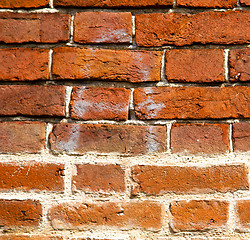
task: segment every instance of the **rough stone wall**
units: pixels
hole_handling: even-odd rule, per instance
[[[248,0],[46,0],[0,0],[0,240],[81,240],[85,239],[132,240],[156,239],[163,240],[250,240],[250,192],[249,188],[250,146],[250,4]]]

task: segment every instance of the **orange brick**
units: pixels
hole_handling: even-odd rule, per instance
[[[55,7],[56,6],[61,6],[65,7],[69,6],[84,7],[99,7],[103,8],[108,7],[106,8],[126,7],[151,7],[168,6],[173,4],[173,0],[142,0],[138,1],[130,0],[104,0],[106,1],[94,0],[89,1],[83,0],[54,0]]]
[[[81,43],[132,43],[132,14],[128,12],[82,12],[80,13],[76,13],[74,24],[75,24],[74,35],[74,41]]]
[[[36,162],[18,164],[13,162],[8,163],[0,163],[0,190],[21,190],[28,191],[33,190],[40,191],[44,190],[49,191],[64,191],[64,180],[62,176],[64,176],[63,169],[64,171],[64,166],[60,164],[56,164],[34,163]]]
[[[241,200],[237,202],[236,207],[236,213],[239,221],[238,222],[238,227],[243,230],[244,229],[250,229],[250,200]]]
[[[186,7],[197,7],[214,8],[233,8],[237,6],[237,0],[177,0],[177,6]]]
[[[44,149],[45,145],[45,133],[46,127],[45,123],[37,122],[0,122],[0,152],[5,153],[27,152],[32,153],[36,153]]]
[[[71,116],[73,119],[94,120],[99,120],[103,119],[112,120],[128,120],[129,106],[130,95],[130,91],[122,88],[112,88],[90,87],[73,87],[72,97],[71,104]]]
[[[228,209],[229,205],[228,202],[223,201],[207,200],[192,200],[190,201],[180,201],[172,202],[170,207],[170,211],[172,215],[172,219],[170,223],[172,230],[176,232],[183,231],[188,231],[207,230],[221,228],[225,227],[228,219]]]
[[[23,85],[2,85],[0,88],[0,116],[21,116],[19,115],[28,116],[61,116],[65,116],[65,100],[66,90],[65,86],[55,86]]]
[[[49,80],[49,68],[48,64],[49,60],[49,50],[41,49],[18,48],[10,49],[6,48],[4,49],[0,49],[0,63],[1,61],[0,70],[0,81],[22,81],[45,80]]]
[[[135,89],[134,96],[135,110],[136,116],[140,119],[208,119],[231,118],[250,118],[250,112],[249,105],[250,87],[236,86],[234,87],[157,87],[139,88]]]
[[[225,81],[224,64],[224,55],[223,50],[219,49],[183,49],[179,50],[168,50],[166,53],[166,77],[169,82],[192,82],[196,83],[209,82],[221,82]]]
[[[208,11],[210,12],[203,12],[195,14],[179,13],[166,13],[138,14],[136,17],[136,40],[138,45],[148,47],[168,45],[178,45],[176,46],[190,45],[195,43],[208,44],[237,44],[250,43],[250,30],[249,17],[250,13],[247,11],[236,11],[214,12]]]
[[[166,127],[162,126],[146,126],[124,125],[91,124],[60,123],[55,125],[50,137],[50,141],[51,149],[55,151],[62,152],[83,153],[91,151],[92,152],[107,153],[114,152],[126,154],[142,154],[152,152],[161,152],[165,150],[166,138]]]
[[[0,13],[0,42],[9,43],[23,43],[27,42],[44,43],[50,43],[65,42],[69,40],[70,34],[69,30],[70,20],[70,15],[66,14],[52,13],[34,14],[36,13]]]
[[[2,0],[0,3],[0,8],[34,8],[47,7],[49,4],[49,0]]]
[[[243,122],[239,123],[234,123],[233,126],[233,136],[234,150],[237,151],[249,151],[250,149],[250,123],[246,122]]]
[[[87,192],[91,192],[106,191],[104,192],[113,191],[121,192],[125,191],[125,179],[124,181],[125,173],[124,171],[120,166],[116,165],[100,165],[87,164],[83,165],[77,165],[77,173],[73,178],[73,184],[75,189],[78,190],[82,190]]]
[[[78,229],[80,230],[92,227],[99,226],[119,227],[121,229],[132,229],[137,228],[144,229],[159,230],[161,226],[162,211],[161,206],[157,203],[145,201],[143,202],[125,202],[121,203],[117,202],[109,202],[96,204],[92,203],[63,203],[52,207],[49,212],[49,218],[53,227],[56,229]]]
[[[94,80],[115,81],[138,82],[160,81],[161,60],[162,56],[161,52],[157,51],[129,50],[98,49],[77,48],[61,47],[63,48],[56,48],[53,55],[53,74],[55,79],[85,79]]]
[[[230,191],[245,190],[249,189],[248,178],[248,168],[243,165],[223,165],[207,167],[190,167],[168,166],[146,166],[134,166],[132,169],[132,176],[135,183],[132,194],[143,193],[150,195],[160,195],[166,193],[171,193],[173,192],[178,194],[189,193],[201,193],[224,192]]]
[[[229,124],[173,124],[171,131],[171,149],[173,153],[180,152],[193,154],[202,153],[213,154],[218,153],[229,152]]]
[[[4,228],[13,227],[27,227],[38,226],[40,223],[42,219],[42,208],[41,204],[37,201],[29,200],[5,200],[1,199],[0,202],[0,225],[4,227]]]
[[[233,81],[249,81],[250,79],[250,49],[238,49],[236,50],[231,50],[229,54],[230,75],[230,80]]]

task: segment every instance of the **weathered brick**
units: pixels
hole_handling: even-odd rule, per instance
[[[27,227],[38,226],[42,219],[42,207],[39,201],[27,200],[6,200],[2,199],[1,201],[0,199],[0,225],[4,227],[4,228],[17,227]]]
[[[71,109],[71,117],[75,119],[92,120],[99,120],[103,119],[112,120],[127,120],[129,111],[130,90],[128,90],[121,88],[110,88],[88,87],[74,87],[72,92]]]
[[[170,211],[172,215],[172,219],[170,223],[172,230],[176,232],[181,231],[207,230],[211,229],[222,228],[226,225],[228,218],[228,209],[229,205],[227,201],[205,200],[193,200],[189,201],[180,201],[172,202],[170,206]]]
[[[103,8],[108,7],[106,8],[126,7],[151,7],[168,6],[173,4],[173,0],[142,0],[138,1],[130,0],[107,0],[103,1],[97,0],[87,0],[89,1],[83,0],[54,0],[54,5],[57,6],[64,6],[64,7],[68,6],[87,7],[99,7]]]
[[[125,181],[124,179],[125,175],[124,171],[120,166],[116,165],[100,165],[87,164],[83,165],[77,165],[77,172],[75,176],[73,176],[73,184],[75,189],[78,190],[97,192],[98,191],[114,191],[121,192],[125,191]]]
[[[0,13],[0,42],[9,43],[22,43],[29,42],[44,43],[48,43],[65,42],[69,40],[70,34],[69,30],[70,20],[70,15],[66,14],[50,13],[37,14],[33,13]]]
[[[53,60],[53,74],[55,79],[89,79],[94,80],[117,81],[139,82],[160,81],[160,74],[162,53],[158,51],[128,50],[98,49],[76,48],[62,47],[54,49]]]
[[[250,123],[246,122],[243,122],[239,123],[234,123],[233,126],[233,140],[234,146],[233,146],[235,151],[250,151]]]
[[[223,50],[219,49],[183,49],[179,50],[170,50],[166,52],[166,76],[168,81],[171,82],[221,82],[225,81],[224,64],[224,55]]]
[[[240,4],[244,6],[250,6],[250,0],[240,0]]]
[[[74,29],[74,41],[81,43],[132,43],[132,14],[128,12],[82,12],[80,13],[76,13],[74,24],[75,28]]]
[[[136,40],[138,45],[148,47],[152,46],[173,45],[183,46],[184,45],[190,45],[194,43],[209,44],[209,43],[216,44],[237,44],[250,43],[250,13],[247,11],[236,11],[214,12],[209,11],[195,14],[177,13],[168,13],[138,14],[136,17]]]
[[[229,124],[173,124],[171,131],[171,149],[173,153],[179,152],[196,154],[197,153],[204,153],[211,154],[227,152],[229,151]]]
[[[44,190],[49,191],[63,191],[64,187],[63,172],[64,166],[60,164],[40,163],[34,163],[36,162],[18,164],[13,162],[8,163],[0,163],[0,190],[21,190],[28,191],[33,190],[40,191]]]
[[[136,116],[140,119],[207,119],[230,118],[250,118],[250,112],[249,106],[250,96],[250,87],[235,86],[233,87],[159,87],[137,88],[134,93],[135,110]]]
[[[158,230],[161,226],[162,210],[160,204],[152,202],[145,201],[143,202],[120,202],[92,203],[63,203],[52,207],[49,212],[49,218],[53,227],[56,229],[79,229],[79,230],[97,226],[101,226],[118,227],[121,229],[132,229],[137,228]]]
[[[135,183],[136,183],[133,188],[133,194],[144,193],[150,195],[159,195],[173,192],[178,194],[187,193],[205,193],[234,191],[241,190],[245,190],[249,189],[248,178],[248,168],[243,165],[223,165],[207,167],[190,167],[168,166],[149,166],[134,166],[132,169],[132,176]]]
[[[230,80],[233,81],[250,81],[250,49],[238,49],[230,51],[229,55],[230,75]]]
[[[50,136],[50,143],[52,150],[58,151],[75,152],[82,153],[90,151],[104,153],[115,152],[127,154],[141,154],[151,152],[161,152],[165,150],[166,136],[166,126],[144,126],[126,125],[88,124],[78,124],[62,123],[60,124],[56,124]]]
[[[1,0],[0,4],[0,8],[34,8],[47,7],[49,4],[49,0]]]
[[[37,80],[42,79],[40,80],[45,80],[49,79],[49,69],[48,65],[49,59],[49,50],[41,49],[16,48],[14,49],[0,49],[0,63],[1,61],[0,70],[0,80],[7,81],[28,81]]]
[[[245,229],[250,228],[250,200],[241,200],[237,202],[236,207],[236,212],[238,219],[238,225],[240,229]]]
[[[177,0],[177,6],[186,7],[195,7],[212,8],[233,8],[237,6],[237,0]]]
[[[0,152],[5,153],[27,152],[32,153],[36,153],[44,149],[45,145],[45,133],[46,127],[45,123],[37,122],[0,122]]]
[[[9,235],[4,235],[0,236],[0,240],[62,240],[62,238],[60,237],[52,237],[45,235],[34,235],[30,236],[24,235],[19,235],[7,234]]]
[[[23,85],[2,85],[0,88],[0,115],[5,116],[25,115],[26,116],[65,116],[65,86],[55,86]]]

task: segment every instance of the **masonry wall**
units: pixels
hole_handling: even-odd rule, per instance
[[[0,0],[0,240],[57,240],[110,239],[129,240],[137,239],[192,240],[245,240],[250,239],[250,193],[249,189],[250,143],[250,11],[250,0],[75,0]]]

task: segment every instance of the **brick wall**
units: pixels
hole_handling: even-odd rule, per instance
[[[249,188],[250,146],[250,0],[40,0],[0,0],[0,240],[81,240],[85,239],[128,240],[158,239],[163,240],[250,240],[250,192]]]

